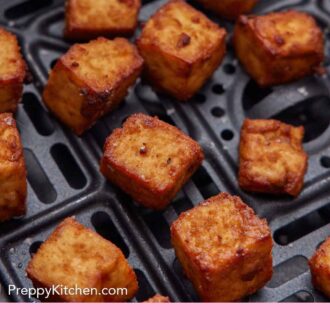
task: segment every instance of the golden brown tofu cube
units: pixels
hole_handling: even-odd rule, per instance
[[[241,130],[241,135],[239,151],[240,156],[239,175],[239,184],[241,188],[249,191],[278,194],[288,194],[296,197],[302,189],[304,181],[304,176],[307,169],[307,164],[308,158],[303,149],[302,142],[304,134],[304,128],[291,126],[276,120],[251,120],[247,119],[244,123]]]
[[[139,12],[141,5],[141,0],[67,0],[66,4],[65,25],[65,29],[64,34],[66,38],[80,40],[90,40],[102,36],[106,37],[123,36],[129,36],[133,34],[137,26]]]
[[[330,236],[317,250],[313,256],[309,261],[310,271],[311,269],[312,280],[314,287],[318,290],[322,292],[330,299]]]
[[[208,18],[182,0],[173,0],[168,3],[153,15],[151,19],[147,22],[137,42],[140,53],[145,61],[145,77],[155,89],[169,94],[180,100],[186,100],[192,97],[210,77],[220,64],[224,56],[226,44],[225,45],[226,34],[225,30],[209,20]]]
[[[71,47],[67,53],[59,59],[51,73],[43,94],[44,101],[55,116],[66,125],[79,135],[92,126],[99,118],[112,110],[123,100],[127,93],[128,89],[135,81],[142,70],[143,60],[139,55],[135,46],[128,42],[126,39],[118,38],[114,40],[110,40],[103,38],[99,38],[86,44],[77,44]]]
[[[24,81],[26,74],[26,65],[22,57],[19,45],[16,36],[2,28],[0,28],[0,42],[1,46],[0,55],[0,113],[5,112],[15,112],[22,95]]]
[[[146,303],[169,303],[170,301],[168,297],[162,296],[158,294],[157,294],[151,298],[149,298],[149,299],[144,302]]]
[[[259,0],[197,0],[197,2],[201,3],[204,7],[214,12],[218,15],[227,19],[232,20],[237,19],[240,15],[249,13],[257,3]]]
[[[201,299],[208,302],[223,302],[238,301],[262,288],[270,279],[272,275],[272,240],[270,230],[265,219],[258,218],[252,209],[242,202],[241,198],[225,193],[221,193],[205,201],[196,207],[181,214],[171,227],[172,242],[177,256],[186,275],[192,282]]]
[[[67,288],[66,292],[59,292],[51,297],[52,301],[80,302],[117,302],[126,301],[132,298],[137,291],[138,285],[135,273],[128,263],[120,249],[113,244],[96,233],[80,224],[72,217],[65,219],[42,245],[30,261],[27,268],[27,274],[36,287],[40,287],[49,288],[59,286],[62,288]]]
[[[322,63],[324,59],[324,40],[322,32],[313,18],[308,14],[290,10],[292,11],[273,13],[262,16],[241,16],[236,25],[234,33],[234,44],[238,58],[246,70],[257,83],[261,86],[268,86],[286,83],[293,81],[314,73],[322,71]]]
[[[204,157],[203,152],[198,143],[193,140],[178,129],[162,121],[155,117],[151,117],[143,114],[134,114],[128,118],[121,129],[116,129],[108,138],[104,147],[104,154],[101,161],[101,172],[113,183],[130,195],[138,202],[147,207],[155,209],[162,209],[166,207],[185,183],[200,165]]]
[[[15,216],[20,216],[25,214],[26,206],[27,187],[25,162],[24,159],[23,150],[19,133],[16,127],[16,123],[12,115],[8,113],[2,113],[0,116],[0,222],[7,220]]]

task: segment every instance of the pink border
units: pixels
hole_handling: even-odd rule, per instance
[[[227,330],[236,329],[261,329],[266,330],[277,329],[318,329],[327,328],[329,304],[292,304],[288,303],[278,304],[273,303],[257,304],[144,304],[31,304],[2,303],[0,307],[0,319],[1,329],[14,329],[71,329],[125,329],[180,330],[196,329],[203,330],[223,329]],[[58,328],[58,324],[63,325]]]

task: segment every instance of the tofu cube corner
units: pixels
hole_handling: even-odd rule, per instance
[[[134,271],[128,263],[120,249],[110,242],[91,230],[81,224],[72,216],[63,220],[33,256],[27,267],[27,272],[28,276],[36,287],[40,287],[49,288],[59,286],[67,288],[67,292],[64,291],[56,293],[50,297],[50,301],[79,302],[120,302],[129,300],[134,297],[138,289],[137,279]]]
[[[23,149],[19,133],[13,115],[9,113],[0,113],[0,222],[11,219],[12,217],[25,215],[26,208],[27,185],[25,161],[24,160]]]
[[[200,165],[204,158],[204,154],[199,144],[175,127],[164,122],[155,117],[151,117],[144,114],[134,114],[125,121],[123,128],[117,129],[110,135],[106,141],[100,167],[101,171],[108,180],[119,187],[128,194],[136,201],[147,207],[159,210],[164,209]]]
[[[229,20],[236,20],[240,15],[250,13],[256,4],[257,4],[258,0],[220,0],[222,1],[216,0],[197,0],[197,2],[201,3],[205,8],[210,10],[214,12],[215,14],[220,16]]]
[[[71,47],[68,52],[59,59],[50,74],[49,79],[43,93],[43,100],[53,114],[76,134],[80,135],[88,129],[101,117],[115,108],[125,97],[130,86],[134,84],[136,80],[139,76],[143,65],[143,60],[139,55],[135,46],[125,39],[121,38],[110,40],[101,37],[86,44],[76,44]]]
[[[312,281],[315,288],[324,294],[330,299],[330,236],[325,241],[317,250],[309,261],[309,265],[312,277]]]
[[[303,148],[304,127],[295,127],[276,120],[266,120],[260,119],[254,120],[246,119],[242,125],[239,152],[239,184],[241,188],[248,191],[275,194],[288,194],[295,197],[301,192],[304,182],[304,176],[307,170],[308,162],[308,157]]]
[[[153,86],[155,90],[168,94],[179,100],[184,101],[190,99],[204,84],[211,76],[221,63],[225,55],[226,43],[226,31],[211,21],[203,14],[192,7],[184,1],[180,0],[174,0],[169,2],[162,7],[147,21],[137,42],[138,47],[141,55],[145,61],[144,78]]]
[[[138,16],[141,5],[141,0],[67,0],[65,8],[65,25],[64,34],[65,38],[73,40],[90,40],[101,36],[106,37],[112,37],[123,36],[128,37],[133,35],[138,23]]]
[[[170,299],[168,297],[157,294],[156,295],[152,297],[145,301],[145,303],[170,303]]]
[[[254,293],[265,285],[272,278],[272,239],[270,230],[265,219],[258,218],[252,209],[242,202],[241,198],[225,193],[221,193],[205,201],[194,208],[183,213],[179,217],[171,226],[171,236],[176,255],[181,264],[186,275],[193,285],[201,300],[207,302],[223,302],[240,301],[245,297]]]
[[[27,68],[26,64],[22,56],[20,47],[16,36],[10,32],[0,27],[0,41],[1,45],[0,56],[0,113],[9,112],[15,112],[22,96],[24,80],[25,80]]]
[[[324,40],[323,33],[313,17],[306,13],[291,10],[288,11],[272,13],[261,16],[241,16],[237,22],[234,32],[234,45],[237,56],[245,69],[249,74],[261,87],[265,87],[287,83],[297,80],[314,73],[321,73],[324,71],[322,66],[324,59]]]

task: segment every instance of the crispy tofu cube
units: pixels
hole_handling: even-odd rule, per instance
[[[313,18],[308,14],[291,10],[291,11],[273,13],[262,16],[241,16],[236,25],[234,33],[234,44],[238,58],[246,70],[259,85],[264,87],[286,83],[293,81],[314,73],[322,72],[322,63],[324,59],[324,40],[322,32]]]
[[[36,287],[40,287],[49,288],[59,286],[67,289],[52,296],[51,300],[55,301],[76,302],[117,302],[126,301],[132,298],[137,291],[138,285],[135,273],[128,263],[120,249],[113,244],[96,233],[80,224],[72,217],[65,219],[42,245],[30,261],[27,268],[27,274]]]
[[[226,44],[225,45],[226,34],[225,30],[209,20],[208,18],[182,0],[172,0],[155,13],[146,24],[137,42],[140,53],[145,61],[145,77],[155,89],[169,94],[180,100],[186,100],[192,97],[210,77],[220,64],[224,56]]]
[[[1,45],[0,56],[0,113],[7,112],[15,112],[22,95],[24,81],[26,74],[26,64],[22,57],[19,45],[16,36],[2,28],[0,28],[0,41]]]
[[[249,13],[257,3],[259,0],[220,0],[222,1],[216,0],[197,0],[197,2],[201,3],[204,7],[214,12],[218,15],[229,20],[233,20],[237,19],[240,15]]]
[[[170,301],[168,297],[162,296],[158,294],[157,294],[151,298],[149,298],[149,299],[144,302],[146,303],[169,303]]]
[[[0,116],[0,222],[7,220],[15,216],[20,216],[25,214],[26,206],[27,187],[26,172],[23,150],[19,133],[16,127],[16,123],[12,115],[8,113],[2,113]]]
[[[201,299],[208,302],[223,302],[238,301],[262,288],[270,279],[272,275],[272,240],[270,230],[265,219],[258,218],[252,209],[242,202],[241,198],[225,193],[221,193],[205,201],[196,207],[181,214],[171,227],[172,242],[177,256],[186,275],[192,282]]]
[[[198,143],[193,140],[178,129],[156,118],[141,114],[134,114],[128,118],[122,129],[116,129],[108,138],[104,147],[104,154],[101,161],[101,171],[106,178],[130,195],[138,202],[147,207],[155,209],[164,209],[171,201],[186,182],[200,165],[204,157],[203,152]]]
[[[71,47],[67,53],[59,59],[51,73],[43,94],[44,101],[55,116],[66,125],[79,135],[92,126],[99,118],[112,110],[123,100],[127,93],[129,87],[134,84],[142,69],[143,60],[139,55],[135,46],[128,42],[126,39],[118,38],[114,40],[110,40],[103,38],[99,38],[86,44],[77,44]]]
[[[65,21],[65,29],[64,34],[66,38],[78,40],[90,40],[102,36],[106,37],[123,36],[131,36],[134,32],[137,26],[139,12],[141,5],[141,0],[67,0],[66,4]]]
[[[307,155],[303,149],[302,142],[304,134],[304,128],[291,126],[276,120],[252,120],[246,119],[242,127],[239,151],[240,156],[239,175],[239,184],[241,188],[250,191],[277,194],[288,194],[296,197],[302,190],[308,159]]]
[[[318,290],[322,292],[330,299],[330,236],[317,250],[310,260],[309,259],[309,264],[311,272],[313,285]]]

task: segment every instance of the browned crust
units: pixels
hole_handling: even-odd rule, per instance
[[[170,303],[170,301],[169,297],[158,295],[160,294],[156,294],[156,295],[152,297],[145,301],[143,302],[146,303]]]
[[[179,129],[160,120],[156,117],[151,117],[140,113],[130,116],[124,124],[123,128],[115,130],[107,139],[104,148],[104,154],[101,160],[100,169],[104,176],[134,198],[138,202],[147,207],[155,209],[162,209],[167,206],[181,188],[196,170],[200,165],[204,158],[203,152],[199,145],[189,137],[182,133]],[[129,171],[118,161],[113,153],[113,145],[126,131],[137,120],[143,120],[145,124],[150,127],[159,127],[165,130],[172,132],[174,136],[179,137],[187,141],[187,146],[192,150],[195,155],[193,162],[184,164],[184,176],[177,176],[174,180],[177,184],[160,187],[151,187],[149,183],[141,177],[138,173]]]
[[[218,15],[229,20],[236,20],[240,15],[249,13],[255,6],[258,2],[258,0],[220,0],[222,1],[216,0],[196,0],[200,3],[207,9],[211,10]]]
[[[280,57],[293,58],[302,55],[306,56],[310,55],[319,57],[319,61],[322,61],[324,58],[324,52],[320,53],[320,47],[315,49],[309,49],[306,53],[306,49],[301,47],[299,44],[296,45],[292,52],[288,53],[284,51],[279,47],[272,46],[270,43],[265,43],[263,36],[258,33],[255,33],[259,30],[256,27],[258,16],[251,15],[247,16],[242,15],[237,22],[237,26],[248,29],[253,33],[254,33],[255,39],[259,46],[265,49],[273,58]],[[302,12],[298,12],[293,10],[287,10],[289,11],[282,12],[282,14],[295,16],[300,15],[307,20],[312,21],[314,25],[314,28],[312,32],[314,36],[315,44],[323,44],[324,40],[323,35],[315,20],[312,16]],[[264,17],[269,16],[271,20],[271,14],[269,14]],[[276,38],[276,36],[273,37]]]
[[[157,22],[162,16],[166,15],[166,9],[176,3],[182,4],[188,8],[196,13],[196,15],[204,19],[208,20],[211,28],[219,31],[220,39],[224,41],[226,37],[227,33],[225,29],[214,23],[208,19],[206,15],[192,7],[183,0],[171,0],[163,6],[150,17],[149,20],[153,20]],[[205,48],[201,53],[195,55],[195,57],[188,61],[186,58],[174,55],[172,53],[170,50],[163,47],[161,50],[161,52],[165,54],[183,62],[189,65],[193,65],[197,61],[203,61],[209,59],[218,46],[219,45],[209,44]],[[143,29],[141,34],[137,40],[137,45],[139,49],[145,45],[144,34]],[[160,50],[157,38],[155,38],[149,41],[147,45],[153,46]]]
[[[258,31],[257,24],[260,16],[240,16],[235,26],[233,40],[237,55],[244,68],[253,79],[262,87],[267,87],[291,82],[315,73],[318,74],[324,72],[322,64],[324,60],[324,37],[314,18],[308,14],[291,10],[280,13],[271,13],[264,16],[266,18],[273,19],[273,15],[285,15],[290,19],[303,19],[309,22],[313,26],[312,30],[305,31],[313,34],[313,42],[315,46],[307,49],[303,47],[297,42],[288,53],[280,47],[286,41],[280,36],[273,35],[274,40],[279,40],[276,46],[264,38]],[[263,71],[263,74],[258,73],[251,64],[246,52],[252,52]],[[249,40],[249,49],[243,48],[239,39],[243,37]],[[299,71],[294,67],[299,64]]]
[[[177,70],[178,77],[186,78],[187,79],[193,75],[198,70],[195,68],[198,68],[211,59],[215,59],[213,66],[213,72],[217,69],[224,59],[226,51],[226,42],[225,44],[226,34],[223,37],[223,42],[218,45],[218,47],[204,53],[203,56],[194,62],[185,60],[177,56],[164,52],[164,56],[166,56],[169,62],[176,62],[180,63]],[[143,79],[149,83],[155,91],[171,95],[180,101],[187,101],[193,97],[196,93],[206,82],[209,78],[209,75],[205,76],[202,83],[197,88],[189,89],[186,83],[174,89],[166,88],[157,77],[154,77],[153,72],[145,65],[143,73]],[[157,46],[152,44],[148,45],[142,45],[138,40],[137,44],[142,54],[145,52],[155,53],[161,51]]]
[[[141,6],[141,0],[132,0],[136,2],[136,9],[135,22],[134,26],[125,28],[124,27],[120,28],[115,26],[107,28],[97,29],[92,26],[86,27],[88,26],[83,27],[75,24],[71,21],[71,14],[74,10],[71,0],[67,0],[65,4],[65,19],[64,38],[71,40],[81,41],[85,41],[94,39],[98,37],[105,37],[109,38],[122,37],[131,37],[134,33],[138,25],[138,17]]]
[[[6,113],[2,113],[0,116],[0,162],[1,166],[0,181],[0,222],[11,219],[12,217],[24,215],[26,211],[27,184],[26,175],[26,169],[23,152],[23,148],[18,130],[16,126],[16,122],[12,114]],[[6,201],[6,196],[14,195],[15,192],[15,201]],[[10,135],[6,135],[10,132]]]
[[[32,258],[28,264],[26,269],[26,273],[33,283],[35,287],[47,288],[51,288],[54,283],[44,283],[39,281],[39,277],[34,267],[34,259],[38,252],[42,251],[44,249],[50,244],[57,241],[57,237],[64,227],[69,226],[73,226],[80,230],[87,231],[93,235],[97,235],[99,239],[115,247],[117,252],[121,257],[121,259],[126,260],[121,250],[115,246],[109,241],[105,239],[90,229],[84,226],[76,221],[75,217],[68,217],[63,220],[55,229],[47,239],[40,247],[38,251]],[[138,284],[136,275],[133,269],[129,266],[129,272],[127,275],[127,283],[130,283],[130,295],[126,297],[126,300],[133,298],[136,293],[138,289]],[[53,295],[46,301],[61,302],[68,302],[73,300],[68,300],[65,296]],[[117,301],[116,297],[108,296],[103,296],[103,301]]]
[[[10,82],[8,82],[0,81],[0,94],[1,92],[5,94],[4,98],[1,98],[0,105],[0,113],[10,112],[15,113],[17,109],[18,105],[21,100],[23,89],[23,83],[19,82],[20,79],[14,79]]]
[[[130,46],[130,50],[134,59],[130,65],[130,69],[124,75],[124,70],[118,74],[116,79],[113,84],[105,86],[103,92],[99,97],[103,99],[109,95],[113,90],[117,89],[124,79],[128,78],[133,74],[138,72],[142,69],[143,63],[143,59],[140,55],[136,46],[125,39],[119,37],[110,41],[114,43],[117,42],[121,42],[125,43]],[[71,58],[74,54],[78,54],[80,50],[80,44],[74,44],[57,62],[54,69],[58,66],[62,68],[67,70],[74,76],[76,81],[80,81],[81,90],[82,94],[89,96],[89,92],[92,94],[98,94],[96,89],[92,82],[88,81],[82,81],[75,73],[73,69],[73,63]],[[106,43],[109,42],[109,39],[102,37],[100,37],[95,40],[90,42]],[[91,95],[90,103],[93,103],[95,99]],[[82,44],[83,45],[87,45],[90,43]],[[88,90],[83,90],[85,88]]]
[[[17,70],[12,75],[5,78],[0,76],[0,112],[16,112],[18,104],[21,100],[23,88],[23,84],[26,78],[27,70],[27,66],[22,56],[20,47],[17,38],[13,33],[9,32],[3,28],[0,28],[0,34],[7,36],[8,42],[15,42],[15,58]]]
[[[238,179],[240,187],[245,190],[255,192],[260,192],[272,194],[288,194],[295,197],[299,195],[303,187],[304,181],[304,176],[307,170],[308,162],[308,155],[303,151],[302,142],[304,134],[304,127],[295,127],[276,120],[250,120],[248,119],[244,121],[241,131],[241,137],[239,149],[240,157],[240,161]],[[267,176],[255,176],[251,171],[251,166],[257,165],[253,162],[259,162],[259,159],[244,159],[243,154],[248,145],[251,137],[250,134],[258,134],[263,135],[269,133],[277,134],[279,139],[285,139],[288,141],[286,145],[287,146],[299,154],[302,158],[303,167],[301,171],[291,171],[287,168],[285,178],[281,178],[285,182],[271,182]],[[263,123],[263,127],[254,125],[256,121]]]
[[[255,220],[256,218],[260,221],[260,225],[268,229],[263,235],[259,235],[253,243],[253,247],[246,248],[242,250],[238,248],[237,253],[228,258],[228,255],[223,262],[217,266],[209,264],[204,258],[202,253],[192,252],[188,245],[189,237],[185,240],[181,237],[179,228],[187,213],[193,213],[194,209],[182,213],[176,221],[171,225],[171,236],[174,249],[187,277],[191,280],[200,298],[206,302],[215,302],[238,301],[255,292],[262,287],[271,279],[273,271],[272,266],[272,257],[271,252],[273,243],[270,230],[265,219],[259,219],[251,208],[246,205],[239,197],[230,195],[226,193],[221,193],[199,204],[196,208],[203,207],[215,202],[219,202],[228,199],[234,202],[236,208],[247,220],[247,222]],[[220,254],[218,258],[223,258]]]
[[[27,66],[22,56],[21,49],[21,48],[18,42],[16,35],[10,32],[5,29],[0,27],[0,34],[2,34],[6,35],[8,39],[13,39],[7,41],[14,41],[15,45],[15,58],[17,65],[17,69],[15,73],[10,77],[4,80],[0,77],[0,84],[4,84],[8,83],[12,84],[17,83],[23,84],[24,80],[26,77]]]
[[[244,217],[248,219],[247,222],[253,219],[256,219],[257,217],[253,209],[248,206],[242,202],[241,198],[237,196],[233,196],[227,193],[221,193],[202,202],[197,206],[195,208],[208,205],[213,203],[222,201],[226,199],[234,201],[236,208]],[[206,265],[204,260],[197,255],[194,254],[190,256],[193,263],[200,269],[206,273],[215,270]],[[186,214],[193,212],[194,209],[181,213],[177,220],[172,224],[171,229],[171,233],[175,238],[179,238],[177,228],[184,219]],[[264,242],[271,239],[271,233],[269,229],[266,234],[258,238],[257,242]],[[237,262],[243,257],[239,254],[236,254],[230,261],[231,265],[237,264]],[[260,219],[260,226],[268,226],[267,220],[263,218],[264,219]],[[187,249],[187,245],[183,245],[183,250],[185,254],[190,254]]]
[[[141,73],[143,66],[143,60],[134,45],[130,44],[132,53],[133,60],[129,70],[123,70],[117,73],[114,82],[105,86],[102,91],[97,90],[92,81],[84,80],[75,73],[71,56],[79,51],[80,44],[74,44],[69,51],[58,60],[50,75],[49,80],[43,92],[43,100],[52,113],[61,121],[66,125],[70,127],[75,134],[80,135],[93,126],[98,119],[116,108],[127,94],[129,87],[133,85]],[[58,107],[53,105],[57,96],[57,92],[58,88],[63,88],[54,83],[55,75],[61,73],[67,78],[69,83],[75,86],[76,98],[81,99],[81,104],[79,108],[74,111],[80,113],[80,123],[73,122],[63,118],[62,111],[59,114]],[[111,42],[124,42],[128,43],[127,39],[117,38]],[[107,42],[107,39],[100,37],[94,42]]]
[[[211,21],[202,13],[198,11],[182,0],[171,0],[157,11],[150,19],[159,24],[162,17],[166,17],[166,12],[168,8],[174,4],[184,5],[187,10],[195,12],[196,19],[206,19],[209,24],[209,28],[213,30],[217,30],[219,38],[218,42],[208,43],[201,51],[196,53],[188,58],[183,55],[175,54],[171,48],[165,45],[159,45],[156,30],[153,38],[146,38],[146,26],[143,30],[136,43],[141,55],[145,60],[145,65],[143,74],[143,78],[150,83],[153,88],[157,91],[163,92],[172,96],[181,101],[186,101],[192,97],[205,83],[219,66],[224,58],[226,50],[226,31]],[[151,53],[151,57],[158,56],[162,66],[163,73],[163,77],[159,76],[161,68],[156,72],[149,65],[148,57]],[[166,74],[173,76],[173,79],[177,82],[175,86],[170,88],[161,81]],[[201,77],[204,75],[203,79],[195,86],[191,88],[189,79],[195,76]],[[178,43],[178,48],[183,47]]]
[[[318,290],[324,294],[330,299],[330,263],[327,263],[325,259],[329,259],[330,243],[330,237],[328,237],[324,243],[319,247],[309,261],[309,265],[311,273],[313,286]]]

